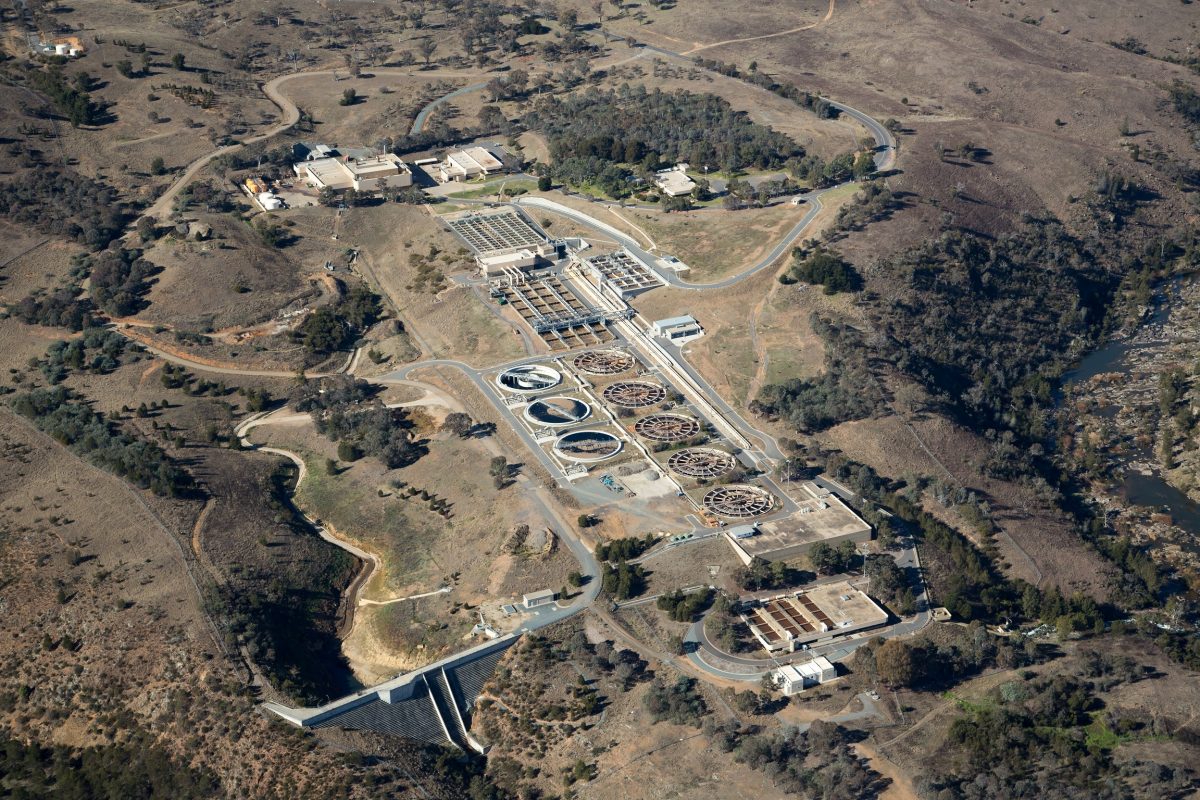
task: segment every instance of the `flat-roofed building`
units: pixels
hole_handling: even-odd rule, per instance
[[[489,278],[500,276],[513,270],[525,271],[538,265],[543,260],[534,249],[522,249],[504,253],[496,253],[484,256],[477,256],[476,260],[479,265],[482,277]]]
[[[867,523],[833,494],[812,483],[805,483],[803,487],[808,499],[797,500],[797,510],[785,518],[757,523],[757,535],[745,538],[735,538],[726,532],[726,538],[741,561],[747,565],[757,556],[774,562],[802,556],[815,544],[823,542],[832,546],[844,541],[867,542],[872,538],[872,529]]]
[[[558,241],[551,241],[528,247],[515,247],[476,256],[476,261],[480,268],[480,275],[485,278],[500,277],[504,275],[512,275],[514,271],[525,272],[541,266],[546,266],[561,257],[562,243]]]
[[[557,592],[548,589],[534,592],[523,595],[523,604],[526,609],[532,609],[541,606],[551,604],[557,599]]]
[[[440,182],[464,181],[479,177],[506,171],[505,163],[488,149],[481,146],[475,146],[447,153],[445,160],[438,165],[436,171]]]
[[[836,678],[836,667],[824,656],[819,656],[803,664],[787,665],[776,670],[772,675],[774,681],[785,696],[791,696],[802,692],[807,688],[825,683]]]
[[[844,581],[823,585],[792,594],[778,596],[755,604],[743,615],[743,619],[762,646],[770,652],[791,652],[812,644],[830,641],[835,638],[881,626],[887,622],[888,614],[864,593]]]
[[[656,172],[654,182],[663,193],[671,197],[690,195],[698,185],[687,175],[688,164],[678,164],[674,167]]]
[[[410,170],[399,157],[390,152],[365,158],[347,159],[344,163],[352,178],[352,184],[356,191],[369,192],[408,187],[413,184],[413,177]]]
[[[390,153],[377,155],[364,155],[356,157],[328,157],[304,160],[293,164],[293,171],[309,185],[320,190],[344,191],[352,188],[359,192],[368,193],[411,186],[413,182],[411,170],[398,156]]]
[[[694,317],[690,315],[685,315],[655,321],[651,323],[650,330],[652,335],[664,338],[676,343],[683,343],[701,337],[704,333],[703,329]]]
[[[335,191],[343,191],[353,187],[354,183],[353,174],[335,157],[324,157],[297,163],[293,165],[294,170],[298,176],[311,186],[320,190],[329,189]]]

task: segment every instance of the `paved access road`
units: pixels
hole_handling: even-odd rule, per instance
[[[422,108],[415,118],[410,130],[410,134],[418,134],[422,132],[429,116],[437,107],[452,100],[457,97],[479,91],[486,87],[486,83],[476,83],[453,91],[433,101]]]

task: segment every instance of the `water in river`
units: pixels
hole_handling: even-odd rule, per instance
[[[1064,376],[1064,382],[1083,383],[1101,375],[1118,373],[1133,381],[1140,375],[1143,379],[1148,365],[1153,363],[1153,356],[1179,345],[1180,332],[1171,329],[1173,304],[1179,302],[1182,279],[1177,279],[1164,286],[1155,295],[1150,315],[1134,335],[1116,339],[1085,357],[1076,368]],[[1156,460],[1151,450],[1142,448],[1133,450],[1123,458],[1123,475],[1120,493],[1130,505],[1153,508],[1169,514],[1174,524],[1200,542],[1200,505],[1163,478],[1157,470],[1147,470]],[[1112,417],[1115,407],[1110,407],[1104,415]]]

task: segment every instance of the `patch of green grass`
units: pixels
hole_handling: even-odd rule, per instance
[[[969,700],[958,695],[951,691],[946,691],[941,695],[945,699],[955,702],[959,709],[965,711],[976,714],[991,710],[995,708],[994,702],[987,698],[982,698],[978,700]]]
[[[297,504],[310,515],[326,522],[338,531],[364,538],[367,549],[378,553],[385,564],[386,590],[392,590],[432,577],[440,568],[428,558],[437,539],[444,532],[444,522],[417,503],[391,498],[383,502],[375,498],[376,487],[368,487],[357,484],[352,473],[354,466],[334,476],[325,472],[324,459],[311,452],[284,445],[301,455],[307,466],[306,477],[296,493]]]
[[[1085,729],[1085,745],[1090,749],[1110,750],[1129,738],[1120,735],[1107,726],[1101,712],[1092,712],[1092,721]]]
[[[502,188],[508,193],[515,193],[524,194],[536,190],[536,183],[529,181],[503,180],[505,181],[494,181],[460,192],[456,192],[447,196],[457,199],[478,199],[497,195]]]
[[[757,359],[742,328],[738,328],[736,332],[730,329],[720,330],[711,336],[710,348],[716,362],[727,369],[725,377],[729,384],[731,391],[738,403],[745,404],[750,385],[757,370]]]

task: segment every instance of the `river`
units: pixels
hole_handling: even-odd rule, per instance
[[[1191,354],[1193,363],[1196,356],[1195,334],[1190,314],[1175,315],[1178,308],[1190,308],[1189,290],[1195,291],[1196,281],[1178,278],[1159,286],[1146,319],[1130,334],[1119,337],[1083,358],[1075,369],[1064,375],[1063,384],[1093,384],[1096,394],[1113,403],[1094,411],[1096,418],[1114,420],[1122,404],[1129,405],[1131,395],[1143,408],[1157,392],[1157,375],[1165,365],[1179,359],[1182,350]],[[1115,456],[1121,497],[1130,505],[1145,507],[1168,514],[1175,525],[1193,538],[1193,547],[1200,542],[1200,504],[1163,478],[1152,445],[1141,444]],[[1114,381],[1112,375],[1120,375],[1121,379]],[[1093,381],[1099,377],[1107,381]]]

